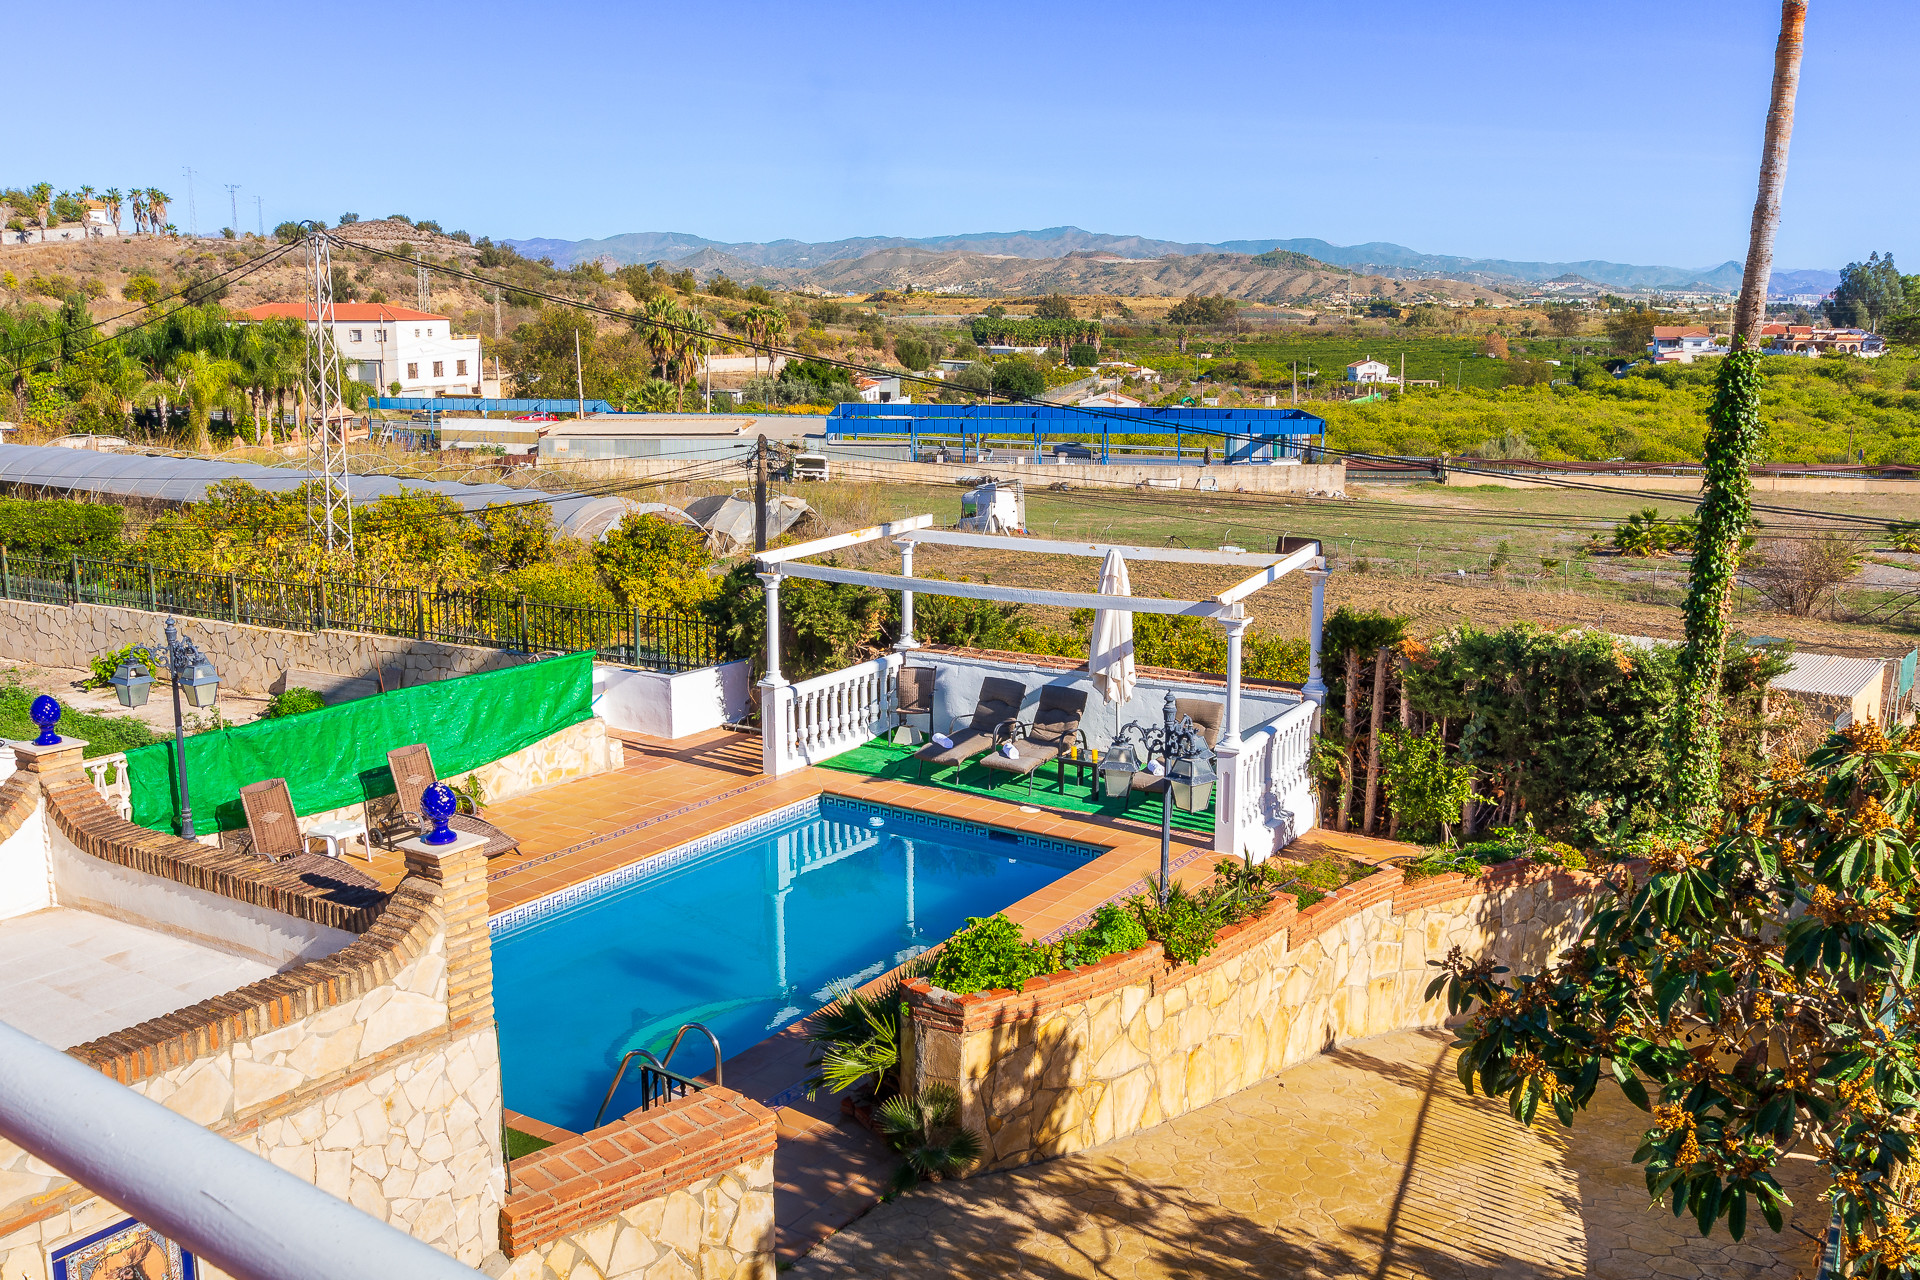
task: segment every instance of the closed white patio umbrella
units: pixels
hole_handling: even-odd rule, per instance
[[[1134,657],[1132,612],[1123,610],[1095,610],[1090,643],[1089,671],[1094,684],[1116,715],[1132,695],[1136,682]],[[1130,583],[1126,563],[1118,551],[1109,549],[1104,560],[1098,590],[1102,595],[1131,595]]]

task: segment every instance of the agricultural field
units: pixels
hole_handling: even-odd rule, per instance
[[[1433,634],[1465,623],[1488,628],[1524,618],[1550,628],[1578,626],[1665,638],[1681,635],[1686,559],[1583,553],[1591,537],[1609,543],[1614,525],[1649,505],[1671,520],[1692,510],[1674,499],[1576,494],[1560,490],[1466,489],[1428,485],[1357,487],[1348,500],[1251,495],[1028,490],[1028,530],[1034,537],[1269,551],[1281,535],[1320,537],[1334,567],[1328,605],[1383,610],[1412,618],[1416,633]],[[1751,586],[1739,591],[1734,625],[1748,634],[1787,638],[1826,651],[1865,654],[1903,652],[1920,642],[1920,607],[1890,625],[1859,621],[1920,587],[1920,557],[1891,553],[1864,536],[1858,544],[1869,553],[1854,584],[1840,593],[1835,617],[1782,614]],[[927,511],[945,523],[958,515],[958,488],[833,481],[785,488],[815,506],[817,520],[796,533],[810,537]],[[916,555],[916,571],[1026,586],[1091,591],[1098,569],[1088,560],[925,548]],[[1763,537],[1784,539],[1820,533],[1838,513],[1887,520],[1902,518],[1908,499],[1790,494],[1776,505],[1804,509],[1803,517],[1764,516]],[[1233,578],[1226,570],[1143,563],[1130,568],[1135,592],[1185,598],[1218,590]],[[1253,601],[1255,630],[1286,637],[1305,636],[1309,609],[1304,579],[1262,592]],[[649,489],[648,499],[678,503],[726,485]],[[898,563],[892,551],[860,547],[846,561],[876,568]],[[1064,612],[1035,610],[1034,620],[1057,627],[1067,626]]]

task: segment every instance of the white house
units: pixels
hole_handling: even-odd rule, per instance
[[[1654,327],[1647,349],[1657,363],[1691,363],[1696,357],[1726,355],[1729,348],[1716,344],[1709,330],[1701,328],[1670,326]]]
[[[1114,409],[1123,408],[1127,409],[1143,407],[1142,401],[1113,390],[1106,390],[1077,402],[1079,407],[1105,408]]]
[[[374,303],[336,303],[333,308],[334,340],[350,377],[386,392],[398,381],[402,397],[479,396],[482,390],[480,337],[454,334],[448,316]],[[306,303],[270,303],[244,309],[243,314],[254,320],[282,317],[305,319],[313,325],[311,305]]]
[[[870,403],[891,403],[904,404],[911,403],[911,397],[901,394],[901,380],[897,377],[873,378],[864,377],[856,379],[855,388],[861,400]]]
[[[1357,383],[1378,383],[1391,381],[1391,370],[1387,363],[1369,358],[1350,363],[1345,369],[1345,381]]]

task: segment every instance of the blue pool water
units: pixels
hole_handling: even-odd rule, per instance
[[[695,1020],[713,1028],[729,1058],[830,1001],[838,985],[871,979],[948,936],[967,917],[1001,910],[1104,850],[824,795],[511,912],[493,921],[494,988],[507,1107],[576,1131],[590,1125],[621,1058],[632,1048],[662,1054],[680,1025]],[[700,1075],[712,1069],[712,1047],[691,1032],[673,1059],[674,1069]],[[625,1084],[606,1114],[613,1117],[637,1104],[637,1091]]]

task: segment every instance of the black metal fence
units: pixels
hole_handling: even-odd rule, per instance
[[[703,619],[682,615],[542,603],[504,592],[452,592],[336,580],[296,581],[188,571],[140,563],[72,557],[66,560],[10,555],[0,549],[0,597],[56,605],[83,603],[141,609],[288,630],[346,630],[530,653],[595,650],[605,659],[654,671],[677,672],[712,665],[720,660],[717,627]]]

